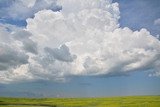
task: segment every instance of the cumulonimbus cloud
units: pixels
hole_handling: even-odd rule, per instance
[[[21,49],[17,52],[25,53],[28,62],[23,62],[19,63],[15,66],[13,66],[7,70],[0,73],[0,78],[2,82],[25,80],[40,79],[49,80],[64,81],[67,77],[74,76],[88,76],[111,75],[125,75],[129,73],[134,71],[138,71],[151,70],[153,75],[160,76],[159,66],[160,68],[160,41],[155,37],[150,34],[146,29],[142,29],[139,31],[133,31],[127,27],[123,28],[120,27],[118,22],[120,15],[118,3],[113,3],[109,0],[58,0],[57,4],[62,6],[62,10],[57,12],[50,10],[43,10],[36,13],[34,18],[27,19],[27,24],[26,28],[18,33],[12,32],[7,35],[14,35],[13,41],[20,44],[16,45]],[[21,38],[24,32],[25,39]],[[1,50],[5,50],[2,47]]]

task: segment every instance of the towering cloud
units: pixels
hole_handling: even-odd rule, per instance
[[[60,0],[56,3],[61,6],[63,10],[55,12],[51,10],[43,10],[36,13],[34,18],[27,19],[27,25],[25,29],[15,33],[7,31],[2,31],[8,34],[9,41],[11,35],[15,35],[12,37],[14,42],[21,44],[22,45],[15,44],[21,49],[17,52],[23,53],[25,55],[18,55],[17,58],[14,57],[18,63],[11,66],[10,70],[6,70],[6,69],[2,72],[0,72],[0,78],[2,82],[7,82],[20,80],[41,79],[49,80],[64,81],[67,77],[74,76],[82,76],[117,75],[125,75],[131,72],[136,71],[150,70],[152,71],[150,75],[160,76],[159,66],[160,68],[160,41],[150,34],[146,29],[142,29],[139,31],[133,31],[127,27],[123,28],[119,27],[118,19],[119,21],[120,15],[118,3],[113,3],[109,0]],[[0,53],[6,49],[3,46]],[[9,44],[10,48],[13,46]],[[0,43],[3,43],[3,39]],[[4,64],[3,62],[0,63]]]

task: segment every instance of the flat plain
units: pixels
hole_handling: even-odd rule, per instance
[[[125,97],[106,97],[84,98],[13,98],[1,97],[0,100],[0,107],[160,107],[160,96],[127,96]]]

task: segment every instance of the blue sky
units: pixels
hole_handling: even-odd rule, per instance
[[[159,8],[160,1],[156,0],[134,0],[130,1],[126,0],[114,0],[114,2],[119,2],[120,4],[121,17],[120,22],[121,26],[123,27],[127,26],[134,30],[138,30],[142,28],[144,28],[148,29],[151,33],[151,34],[155,35],[160,34],[159,26],[155,26],[154,24],[154,20],[158,19],[160,16],[160,6]]]
[[[153,69],[149,67],[149,69],[139,69],[127,73],[127,76],[123,75],[105,76],[78,76],[70,76],[69,81],[63,82],[55,81],[51,79],[47,80],[43,79],[41,80],[37,79],[33,81],[22,81],[7,83],[0,83],[0,96],[24,97],[90,97],[113,96],[117,96],[140,95],[160,95],[160,77],[156,76],[148,76]],[[118,2],[120,10],[120,16],[119,23],[121,28],[128,27],[133,31],[143,29],[141,28],[146,28],[153,36],[160,35],[160,24],[154,24],[154,21],[160,18],[160,0],[131,0],[133,1],[127,0],[113,0],[113,2]],[[8,13],[4,13],[0,10],[0,23],[4,25],[8,25],[9,24],[14,25],[21,28],[25,28],[27,25],[26,19],[33,16],[38,11],[34,11],[33,14],[27,16],[23,15],[22,19],[13,16]],[[9,1],[1,0],[0,3],[0,9],[6,10],[7,6],[12,6]],[[54,10],[55,11],[59,10],[59,7],[55,9],[51,8],[53,5],[47,6],[41,7],[36,6],[41,10],[45,8]],[[71,54],[59,49],[57,54],[64,54],[60,52],[66,52],[67,56]],[[70,61],[69,59],[61,58],[58,57],[57,59]],[[60,49],[67,49],[65,46]],[[56,49],[51,52],[55,53]],[[21,16],[21,13],[17,14]],[[5,71],[0,71],[1,73]],[[149,64],[152,66],[152,63]],[[63,10],[63,5],[62,8]]]

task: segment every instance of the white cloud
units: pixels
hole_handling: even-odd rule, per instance
[[[10,5],[5,7],[6,8],[1,8],[0,12],[1,14],[1,18],[2,18],[6,19],[5,18],[9,19],[10,18],[18,20],[24,20],[30,17],[33,17],[35,13],[41,10],[46,9],[50,9],[56,11],[60,10],[62,8],[56,4],[56,0],[10,0]],[[6,2],[8,2],[7,0]]]
[[[20,0],[23,4],[24,5],[28,7],[29,8],[33,7],[35,4],[36,0]]]
[[[159,18],[155,20],[154,23],[156,25],[160,25],[160,18]]]
[[[33,52],[24,48],[28,45],[25,43],[30,43],[28,44],[35,43],[30,39],[29,40],[30,33],[26,31],[21,28],[18,28],[14,26],[8,25],[4,25],[0,24],[0,77],[1,83],[12,82],[10,81],[17,80],[22,80],[23,77],[23,80],[29,79],[29,75],[27,73],[28,71],[26,67],[28,67],[29,54],[32,54]],[[32,44],[31,50],[34,45]]]
[[[160,41],[149,33],[146,29],[142,29],[139,31],[133,31],[127,27],[123,28],[119,27],[118,19],[120,18],[119,13],[120,15],[118,4],[110,1],[104,0],[66,0],[59,0],[58,4],[62,4],[62,11],[58,12],[54,12],[50,10],[43,10],[36,13],[34,18],[27,19],[27,25],[26,29],[18,33],[15,33],[14,40],[18,41],[22,43],[21,50],[25,52],[29,56],[27,64],[22,64],[13,71],[8,71],[10,75],[5,77],[6,73],[0,73],[5,79],[0,80],[7,81],[16,81],[15,79],[16,75],[19,79],[37,79],[54,80],[63,81],[69,76],[88,76],[111,75],[124,75],[134,71],[141,71],[151,69],[154,71],[153,75],[159,74],[158,68],[160,65]],[[23,33],[30,36],[26,36],[27,39],[23,39],[20,35],[24,34]],[[17,74],[11,77],[11,75],[16,73]],[[17,73],[21,71],[24,73]]]

